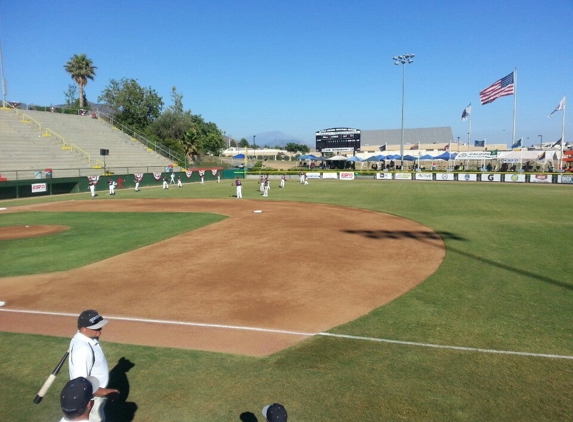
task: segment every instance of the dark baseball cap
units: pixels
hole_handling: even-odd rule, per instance
[[[88,378],[79,377],[69,381],[64,387],[60,395],[60,399],[61,407],[64,412],[71,413],[83,411],[87,406],[89,402],[94,398],[93,394],[99,387],[99,382],[97,378],[92,376],[86,377]]]
[[[275,402],[274,404],[265,406],[262,410],[262,413],[265,417],[267,421],[272,422],[287,422],[287,412],[284,406]]]
[[[84,327],[95,330],[101,328],[107,324],[108,320],[104,319],[97,311],[93,310],[85,310],[79,315],[78,320],[78,328]]]

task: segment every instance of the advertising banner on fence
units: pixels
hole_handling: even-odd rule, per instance
[[[339,175],[340,180],[354,180],[355,177],[354,172],[340,172]]]
[[[436,173],[435,181],[454,181],[454,174],[452,173]]]
[[[307,174],[306,172],[307,179],[320,179],[321,174],[320,173],[312,172],[308,172]]]
[[[533,183],[552,183],[552,175],[546,174],[533,174],[531,175],[530,176],[530,182]]]
[[[458,181],[477,181],[477,174],[473,173],[474,174],[469,174],[462,173],[458,174]]]
[[[505,177],[504,181],[506,182],[515,183],[522,183],[526,182],[526,178],[524,174],[506,174]]]
[[[322,176],[323,179],[338,179],[338,177],[337,173],[323,173]]]
[[[573,184],[573,175],[558,175],[558,183],[571,184]]]
[[[456,156],[456,160],[473,160],[494,159],[498,156],[497,155],[493,155],[491,151],[473,151],[469,152],[461,152]]]
[[[501,180],[501,175],[499,174],[493,174],[483,173],[481,176],[481,181],[484,182],[500,182]]]
[[[433,179],[432,174],[430,173],[416,173],[415,176],[415,180],[421,180],[432,181]]]
[[[410,173],[395,173],[395,180],[411,180],[412,178],[412,174]]]
[[[36,183],[31,185],[31,189],[32,193],[36,193],[47,192],[47,184],[45,183]]]
[[[384,173],[376,173],[376,179],[379,180],[392,180],[392,173],[382,172]]]

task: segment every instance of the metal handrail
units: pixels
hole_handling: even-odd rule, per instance
[[[92,161],[91,154],[86,151],[80,147],[74,144],[67,144],[64,137],[58,134],[54,131],[48,128],[45,128],[43,136],[50,137],[53,135],[61,141],[63,146],[69,147],[72,152],[76,151],[85,158],[86,158],[90,164]],[[104,163],[100,160],[96,158],[95,164],[103,167]]]
[[[136,140],[148,148],[167,158],[174,163],[186,163],[186,157],[179,154],[164,146],[156,141],[150,140],[143,135],[139,133],[127,126],[119,122],[115,122],[114,117],[104,112],[98,111],[98,117],[103,118],[101,119],[113,127],[119,129],[127,135]]]
[[[24,113],[22,113],[22,122],[32,121],[33,122],[37,125],[39,130],[42,130],[42,125],[37,121],[30,116]]]
[[[50,137],[53,135],[54,135],[62,142],[63,146],[66,146],[65,138],[58,134],[52,130],[46,127],[42,136],[46,137]]]

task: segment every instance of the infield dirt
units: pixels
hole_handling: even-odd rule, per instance
[[[76,315],[85,309],[96,309],[111,320],[104,330],[102,340],[123,343],[195,349],[259,356],[270,354],[303,340],[311,335],[353,320],[389,302],[420,284],[439,267],[445,256],[444,242],[436,233],[417,223],[390,215],[365,210],[317,204],[242,200],[145,199],[139,200],[72,201],[10,208],[7,212],[37,211],[150,212],[150,224],[159,224],[173,212],[209,212],[229,216],[223,221],[71,271],[0,279],[0,299],[7,302],[1,313],[0,330],[71,337],[75,330]],[[71,316],[10,312],[15,310],[63,313]],[[214,325],[221,326],[175,325],[164,321]],[[299,334],[241,329],[254,328],[294,332]],[[125,321],[118,318],[157,320],[155,321]]]

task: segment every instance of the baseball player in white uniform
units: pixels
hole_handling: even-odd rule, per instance
[[[269,180],[267,179],[265,179],[263,186],[263,195],[264,197],[268,197],[269,188],[270,188]]]
[[[237,176],[235,180],[236,192],[236,197],[238,198],[242,198],[242,184],[238,177]]]
[[[69,370],[70,379],[92,376],[97,378],[99,382],[99,387],[94,393],[94,404],[90,414],[90,421],[102,422],[105,421],[104,407],[108,396],[119,395],[119,391],[115,389],[108,389],[107,386],[109,382],[109,370],[107,361],[99,343],[99,339],[103,327],[107,324],[108,320],[104,319],[96,310],[86,310],[81,313],[78,318],[78,331],[70,341]]]
[[[163,185],[162,189],[169,189],[169,185],[167,181],[167,178],[165,177],[163,177]]]
[[[115,195],[114,189],[115,191],[116,182],[112,179],[108,179],[109,194],[111,195]]]
[[[95,183],[92,181],[89,182],[89,187],[91,194],[92,197],[94,197],[96,196],[95,191]]]
[[[285,187],[286,177],[286,175],[282,175],[280,183],[280,187],[283,188]]]
[[[178,176],[177,181],[177,185],[179,188],[183,186],[181,180],[181,176]]]

